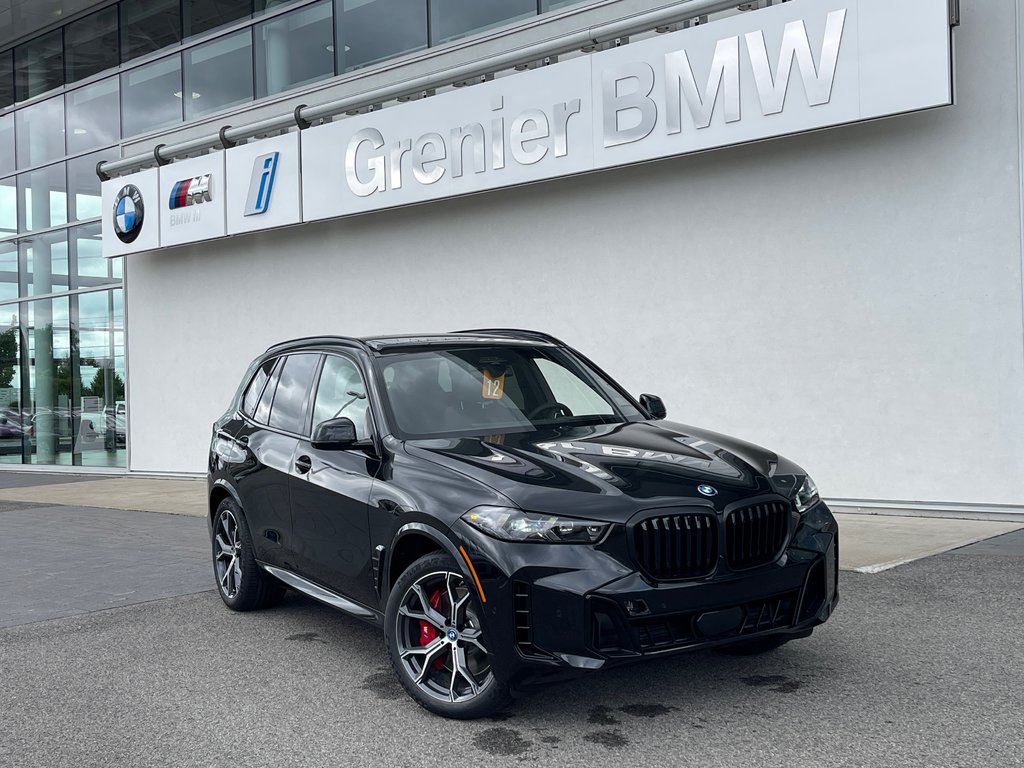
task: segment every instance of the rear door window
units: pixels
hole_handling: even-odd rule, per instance
[[[286,357],[273,400],[269,421],[270,426],[290,432],[300,434],[305,432],[308,397],[310,386],[321,355],[313,353],[290,355]]]

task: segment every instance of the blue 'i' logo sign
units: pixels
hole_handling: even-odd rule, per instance
[[[275,151],[255,158],[250,185],[244,212],[245,216],[255,215],[265,213],[269,207],[280,153]]]

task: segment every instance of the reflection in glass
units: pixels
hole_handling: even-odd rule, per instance
[[[62,162],[17,176],[20,222],[20,231],[26,232],[67,224],[67,201],[65,167]]]
[[[126,422],[124,330],[122,292],[117,290],[80,294],[77,298],[77,373],[74,380],[79,394],[76,404],[77,426],[73,447],[75,464],[90,466],[125,466]]]
[[[17,192],[16,177],[11,176],[0,180],[0,237],[17,233]]]
[[[14,58],[16,100],[20,102],[64,85],[63,45],[62,28],[52,32],[35,38],[15,49]]]
[[[62,96],[58,96],[15,111],[15,120],[17,147],[17,162],[19,169],[39,165],[65,156],[64,133],[64,100]]]
[[[20,231],[26,232],[67,224],[67,201],[65,167],[63,163],[58,163],[17,176],[20,222]]]
[[[314,82],[334,75],[332,9],[331,0],[318,3],[255,25],[256,52],[256,96],[260,98]]]
[[[253,100],[252,53],[252,30],[246,29],[188,50],[184,54],[185,93],[190,97],[184,99],[186,120]]]
[[[0,242],[0,302],[18,298],[18,250],[15,242]],[[6,316],[4,312],[11,308],[0,310],[0,321]],[[0,396],[0,405],[3,401],[2,396]]]
[[[537,12],[536,0],[491,0],[487,3],[476,0],[432,0],[430,5],[431,41],[434,45],[509,22],[535,16]]]
[[[67,82],[72,83],[108,69],[117,67],[120,63],[118,49],[118,15],[116,6],[112,6],[71,23],[65,27],[65,58]]]
[[[69,221],[75,221],[96,218],[102,215],[101,192],[101,183],[95,171],[98,162],[118,159],[120,155],[119,150],[112,148],[76,158],[67,162],[68,195],[69,207]]]
[[[67,127],[66,140],[68,154],[74,154],[101,146],[106,146],[116,143],[120,137],[119,126],[119,110],[118,77],[112,77],[91,85],[67,93],[65,106]]]
[[[179,0],[132,0],[121,4],[121,61],[126,62],[169,45],[181,42],[181,24]]]
[[[186,38],[201,34],[237,20],[250,17],[252,6],[251,0],[195,0],[184,0],[184,34]]]
[[[68,297],[27,302],[28,322],[29,401],[32,413],[32,444],[29,462],[35,464],[71,464],[71,451],[75,430],[71,407],[72,399],[72,336]]]
[[[135,69],[121,75],[122,110],[123,133],[126,137],[166,127],[182,121],[182,96],[180,56],[172,56]]]
[[[31,421],[27,413],[23,414],[21,406],[21,381],[19,321],[17,304],[0,307],[0,463],[12,463],[17,464],[22,462],[23,446],[27,445],[29,428]],[[0,246],[0,259],[4,259],[3,246]],[[1,268],[7,269],[5,262]]]
[[[347,71],[408,52],[427,47],[427,9],[425,0],[338,0],[338,40],[341,48],[337,51],[339,72]],[[472,2],[472,6],[491,6],[491,2],[486,3]]]
[[[71,228],[69,237],[71,249],[73,253],[73,262],[77,267],[73,269],[72,288],[87,288],[120,282],[121,259],[109,259],[102,256],[102,247],[101,222]]]
[[[14,113],[0,116],[0,176],[12,172],[16,169],[15,156],[15,132]]]
[[[21,263],[21,292],[23,296],[39,296],[67,290],[69,283],[67,232],[63,230],[19,240]]]
[[[13,104],[15,100],[14,75],[13,65],[13,50],[0,53],[0,110]]]

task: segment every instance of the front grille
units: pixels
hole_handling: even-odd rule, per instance
[[[718,640],[751,635],[789,627],[793,624],[799,592],[790,592],[765,599],[742,604],[742,622],[733,630],[725,634],[707,638],[698,631],[697,622],[701,615],[701,611],[681,613],[660,617],[635,620],[630,623],[639,651],[646,652],[681,647],[711,640]]]
[[[670,515],[648,518],[634,527],[634,554],[642,570],[656,580],[667,580],[706,576],[714,569],[717,558],[717,520],[713,515],[700,513]]]
[[[753,567],[771,562],[778,556],[788,534],[790,510],[788,504],[781,502],[767,502],[753,505],[731,512],[726,519],[726,553],[730,567],[737,570]]]

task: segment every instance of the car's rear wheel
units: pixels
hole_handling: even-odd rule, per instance
[[[287,588],[260,568],[255,559],[251,535],[242,512],[236,503],[230,498],[221,502],[215,515],[212,539],[212,548],[214,572],[221,598],[228,607],[237,611],[247,611],[271,606],[281,601]]]
[[[510,699],[508,683],[493,669],[486,641],[478,599],[453,559],[445,553],[432,553],[416,561],[400,576],[391,592],[386,611],[386,639],[392,663],[402,685],[415,701],[429,711],[449,718],[470,719],[492,714],[507,705]]]
[[[770,636],[733,643],[715,648],[719,653],[738,656],[755,655],[772,651],[789,642],[792,638],[782,635],[770,635]]]

